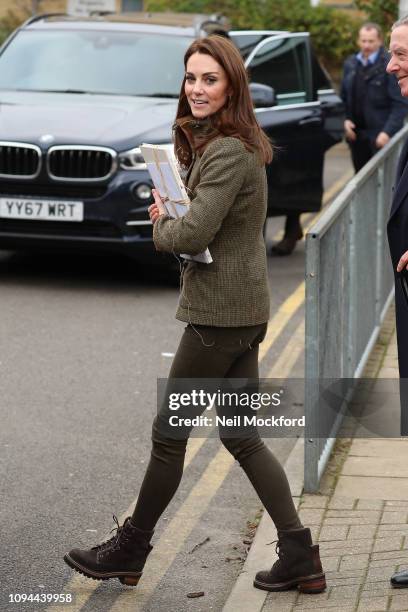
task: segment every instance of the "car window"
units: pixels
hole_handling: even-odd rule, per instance
[[[278,105],[297,104],[311,101],[313,99],[310,75],[308,49],[306,40],[302,37],[276,37],[269,39],[262,44],[251,60],[248,67],[251,81],[271,86],[275,90]]]
[[[0,56],[0,89],[25,89],[38,91],[49,90],[63,91],[67,90],[109,93],[123,95],[143,95],[166,94],[178,97],[184,72],[183,61],[185,51],[192,40],[188,37],[178,37],[162,35],[146,35],[135,32],[85,31],[21,31]]]
[[[238,48],[244,60],[246,59],[255,48],[263,39],[269,37],[264,34],[234,34],[229,36]]]
[[[322,67],[314,54],[312,54],[312,62],[313,80],[314,86],[316,90],[333,90],[333,85],[331,82],[330,78],[323,67]]]

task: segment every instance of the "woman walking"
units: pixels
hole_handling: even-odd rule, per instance
[[[169,374],[169,381],[182,378],[258,378],[258,348],[266,333],[269,310],[268,284],[265,247],[262,232],[266,214],[267,190],[265,166],[272,158],[272,147],[255,119],[244,64],[236,47],[224,37],[215,35],[192,43],[185,55],[185,75],[181,90],[174,130],[175,150],[179,163],[188,170],[186,183],[191,195],[191,204],[186,215],[178,220],[167,216],[158,194],[154,192],[155,202],[149,209],[156,249],[163,251],[196,255],[209,247],[214,261],[210,264],[190,262],[184,266],[182,290],[176,318],[187,323]],[[151,456],[134,511],[110,540],[88,550],[73,549],[64,558],[68,565],[86,576],[102,580],[117,577],[123,584],[136,585],[152,547],[150,543],[156,523],[175,494],[182,476],[187,439],[173,439],[168,433],[168,407],[165,402],[153,424]],[[302,526],[293,503],[287,479],[282,467],[254,430],[250,434],[237,437],[222,437],[221,441],[242,467],[278,529],[278,560],[270,570],[258,572],[253,585],[259,588],[273,591],[298,587],[302,592],[316,593],[325,589],[325,580],[320,561],[318,546],[313,546],[309,529]]]

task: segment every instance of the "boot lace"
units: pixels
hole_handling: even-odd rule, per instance
[[[96,550],[101,551],[108,549],[112,549],[114,550],[119,548],[119,544],[122,539],[126,540],[128,538],[124,537],[123,530],[124,525],[120,526],[116,515],[113,515],[113,519],[116,525],[111,531],[111,532],[116,530],[116,533],[109,539],[93,547],[92,546],[92,550]]]
[[[279,558],[280,558],[283,556],[283,552],[281,548],[281,545],[279,540],[275,540],[268,543],[266,544],[269,545],[275,544],[275,551]]]
[[[278,558],[273,565],[270,571],[274,571],[273,570],[281,567],[284,559],[284,553],[283,549],[279,540],[275,540],[266,544],[268,545],[275,544],[275,551],[278,557]]]

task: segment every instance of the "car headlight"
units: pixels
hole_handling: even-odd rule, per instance
[[[147,167],[139,147],[136,147],[124,152],[119,154],[119,163],[121,168],[125,170],[143,170],[147,169]],[[173,151],[174,147],[173,143],[163,143],[161,146],[165,147],[172,151]]]
[[[119,163],[121,168],[125,170],[145,170],[147,167],[139,147],[136,147],[124,152],[119,154]]]

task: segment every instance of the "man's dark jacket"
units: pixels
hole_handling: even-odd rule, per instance
[[[408,139],[402,150],[399,161],[393,199],[387,228],[389,244],[393,268],[395,275],[395,295],[398,350],[400,378],[408,378],[408,306],[401,287],[399,275],[395,272],[398,262],[402,254],[408,250]]]
[[[404,119],[408,112],[408,100],[402,97],[398,83],[395,75],[386,73],[386,67],[390,57],[382,47],[376,61],[365,70],[363,78],[366,82],[365,95],[360,102],[365,122],[365,128],[370,137],[375,138],[379,132],[385,132],[391,137],[402,127]],[[356,53],[345,60],[341,92],[341,96],[346,108],[346,118],[354,121],[353,112],[355,106],[353,98],[354,92],[354,78],[356,74],[359,62]]]

